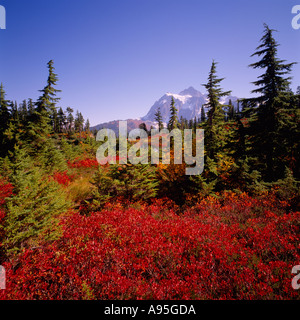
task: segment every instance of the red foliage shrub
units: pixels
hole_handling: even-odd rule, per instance
[[[4,180],[0,177],[0,227],[5,216],[5,212],[3,208],[3,206],[5,203],[7,198],[13,195],[13,185]],[[1,232],[1,227],[0,230]]]
[[[65,171],[66,172],[57,172],[53,174],[53,179],[59,183],[60,184],[66,186],[70,184],[68,183],[71,183],[73,177],[70,175]]]
[[[96,159],[92,159],[89,158],[85,159],[76,159],[71,162],[72,161],[68,161],[68,166],[71,168],[89,168],[98,167],[98,161]]]
[[[6,263],[7,277],[7,289],[0,292],[0,298],[7,299],[164,299],[297,299],[300,294],[291,287],[291,268],[298,263],[300,258],[298,250],[300,212],[288,214],[270,199],[253,199],[245,195],[239,196],[230,194],[222,202],[211,198],[180,214],[176,214],[169,202],[164,206],[161,201],[148,206],[142,205],[138,208],[123,209],[120,205],[111,206],[88,217],[75,212],[66,217],[63,223],[64,233],[60,240],[38,249],[25,251],[19,258],[17,267],[10,263]]]

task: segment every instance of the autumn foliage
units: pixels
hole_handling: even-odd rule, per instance
[[[125,208],[119,203],[109,204],[100,212],[93,213],[88,216],[73,211],[61,220],[63,234],[60,239],[33,249],[25,250],[16,261],[11,261],[4,264],[7,271],[7,290],[0,292],[1,299],[168,299],[298,299],[300,294],[291,287],[291,270],[294,265],[299,264],[299,230],[300,212],[290,212],[287,202],[279,202],[269,194],[258,199],[251,198],[245,194],[239,195],[228,193],[219,200],[209,197],[181,213],[178,207],[168,200],[154,200],[151,205],[136,204]]]

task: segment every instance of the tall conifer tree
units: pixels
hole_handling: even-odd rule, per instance
[[[279,45],[274,38],[273,34],[276,30],[270,29],[265,23],[263,36],[260,43],[252,57],[257,56],[262,58],[249,66],[255,69],[261,69],[265,70],[263,74],[258,77],[258,80],[252,83],[258,88],[252,91],[252,93],[258,93],[258,97],[244,100],[250,107],[245,109],[244,112],[250,114],[250,128],[249,132],[252,142],[252,153],[258,156],[257,166],[264,172],[266,181],[271,181],[275,179],[277,175],[275,172],[276,166],[276,151],[278,143],[278,127],[281,120],[280,117],[283,113],[279,111],[283,105],[277,101],[279,97],[287,94],[292,95],[289,91],[290,81],[290,77],[285,76],[289,74],[294,63],[285,63],[285,60],[278,59],[277,54]]]
[[[156,121],[158,125],[158,129],[160,130],[164,128],[162,117],[161,112],[159,107],[157,111],[155,114],[155,121]]]
[[[170,119],[168,125],[168,129],[170,130],[174,130],[172,129],[178,128],[178,117],[177,115],[178,111],[176,107],[175,106],[175,101],[173,96],[171,97],[170,114]]]
[[[5,98],[6,94],[2,83],[1,82],[0,89],[0,156],[5,156],[7,152],[7,142],[5,138],[5,131],[8,129],[10,120],[10,115],[9,106],[10,102]]]
[[[208,101],[205,106],[208,108],[207,121],[205,131],[206,135],[207,147],[208,156],[212,159],[215,157],[217,152],[221,150],[225,143],[225,137],[226,133],[224,130],[224,121],[225,113],[223,107],[219,101],[222,97],[230,95],[231,91],[223,92],[220,86],[220,82],[222,82],[225,78],[217,78],[216,71],[216,63],[217,62],[213,61],[210,71],[207,84],[204,85],[208,92]]]

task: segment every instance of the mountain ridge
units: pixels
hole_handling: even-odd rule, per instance
[[[138,128],[141,123],[145,123],[148,129],[156,125],[155,120],[155,114],[159,107],[161,113],[163,122],[166,123],[169,121],[170,115],[170,111],[171,97],[173,97],[175,101],[175,105],[178,110],[178,116],[179,120],[182,117],[188,120],[194,119],[195,117],[198,118],[201,116],[201,109],[207,102],[207,94],[203,94],[191,86],[190,87],[179,92],[178,94],[169,92],[166,93],[153,104],[146,115],[140,118],[134,119],[126,119],[129,131],[133,129]],[[108,122],[102,123],[92,127],[91,130],[99,130],[103,128],[115,130],[113,131],[118,132],[118,120]],[[228,104],[230,99],[235,109],[237,109],[237,102],[238,98],[235,96],[229,96],[224,98],[220,103],[225,105]],[[203,111],[207,112],[208,110],[205,106]]]

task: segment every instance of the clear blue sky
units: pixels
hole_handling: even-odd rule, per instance
[[[196,0],[47,0],[0,0],[0,4],[6,7],[7,15],[7,30],[0,30],[0,81],[4,84],[8,99],[20,101],[29,98],[36,99],[39,95],[38,90],[44,88],[47,77],[47,62],[53,58],[59,78],[58,89],[62,89],[60,105],[64,108],[70,106],[81,111],[85,118],[89,118],[92,125],[111,120],[137,118],[145,115],[154,102],[166,92],[176,93],[190,86],[205,92],[201,84],[206,82],[212,59],[218,61],[218,76],[226,78],[222,84],[224,90],[232,90],[233,95],[247,98],[254,87],[250,84],[260,74],[247,66],[258,59],[249,57],[258,45],[262,34],[264,22],[278,31],[275,36],[280,45],[279,57],[289,62],[300,61],[300,31],[291,28],[292,7],[300,2],[296,0],[212,0],[208,1]],[[300,63],[293,68],[293,91],[300,83]]]

